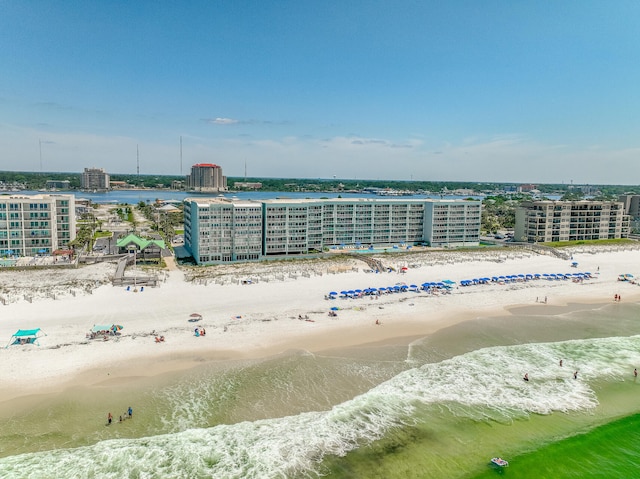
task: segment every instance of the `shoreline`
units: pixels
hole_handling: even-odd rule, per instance
[[[40,346],[10,346],[0,351],[5,366],[0,372],[0,381],[7,386],[0,393],[0,404],[25,396],[61,392],[79,385],[97,387],[105,381],[125,381],[137,377],[149,378],[196,367],[204,362],[266,359],[288,351],[307,351],[315,354],[324,351],[345,349],[426,336],[464,321],[515,314],[534,315],[553,315],[571,312],[586,305],[603,305],[612,303],[613,294],[621,294],[623,302],[640,301],[640,286],[616,281],[619,274],[628,272],[629,265],[640,264],[640,251],[575,254],[586,268],[600,271],[599,277],[581,283],[538,280],[522,284],[484,285],[453,289],[451,294],[435,296],[424,293],[402,293],[383,296],[378,299],[350,299],[324,300],[329,291],[403,282],[420,284],[421,278],[460,280],[482,274],[510,274],[535,271],[571,271],[565,261],[550,257],[533,255],[510,258],[500,263],[477,260],[428,265],[409,269],[406,274],[392,273],[377,274],[352,271],[339,275],[309,276],[282,283],[235,284],[210,286],[186,283],[182,271],[172,271],[162,285],[136,294],[108,285],[100,286],[90,295],[53,300],[14,303],[4,306],[0,334],[8,338],[16,329],[41,327],[47,335],[40,340]],[[92,324],[124,324],[123,335],[108,341],[86,340],[84,336]],[[202,326],[206,327],[207,336],[199,338],[193,336],[194,324],[186,321],[193,310],[203,315]],[[339,307],[337,319],[328,317],[327,312],[331,306]],[[166,343],[154,344],[154,333],[166,336]],[[546,296],[547,304],[534,302]],[[310,320],[298,320],[307,315]]]
[[[428,323],[413,319],[394,321],[389,328],[377,327],[368,329],[364,335],[360,326],[338,325],[334,329],[321,332],[311,331],[288,337],[267,347],[242,352],[236,349],[191,351],[177,350],[168,355],[164,354],[132,356],[125,359],[114,359],[97,368],[84,368],[69,378],[58,382],[53,381],[45,387],[12,389],[6,386],[0,393],[0,414],[6,411],[5,405],[22,398],[64,394],[79,387],[89,391],[97,391],[106,387],[119,387],[133,381],[159,379],[195,369],[209,363],[232,363],[265,361],[284,355],[302,352],[322,356],[330,355],[344,357],[345,353],[365,348],[370,349],[392,345],[406,347],[416,341],[420,341],[443,331],[477,321],[505,319],[515,315],[527,317],[538,316],[551,316],[601,308],[610,304],[603,302],[601,297],[577,301],[567,297],[567,302],[547,308],[545,304],[535,305],[516,304],[484,311],[480,314],[470,311],[460,311],[453,317],[443,317]],[[640,293],[634,302],[640,303]]]

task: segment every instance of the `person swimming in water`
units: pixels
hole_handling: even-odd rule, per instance
[[[528,382],[529,380],[528,373],[525,373],[524,378],[523,376],[523,380]]]

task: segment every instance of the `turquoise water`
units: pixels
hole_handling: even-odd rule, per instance
[[[640,415],[632,415],[586,432],[568,438],[543,447],[533,452],[521,455],[512,460],[508,471],[501,471],[505,477],[516,477],[524,479],[546,477],[560,479],[600,478],[615,479],[627,479],[640,476]],[[481,474],[473,476],[474,479],[496,478],[495,468],[487,468],[488,470]]]
[[[631,373],[640,363],[640,327],[637,323],[639,305],[618,305],[551,317],[522,316],[471,322],[407,344],[380,345],[316,355],[296,351],[267,361],[238,363],[228,366],[214,363],[148,384],[122,385],[85,397],[77,392],[62,399],[37,401],[29,413],[0,419],[0,477],[192,478],[207,477],[225,478],[336,477],[432,478],[519,477],[633,477],[633,459],[615,462],[623,454],[633,455],[635,436],[627,434],[629,442],[613,442],[604,434],[614,419],[623,418],[621,430],[640,408],[637,398],[640,390]],[[631,475],[560,476],[555,474],[535,474],[534,465],[548,455],[547,466],[555,471],[568,453],[578,461],[588,457],[591,471],[607,466]],[[134,401],[134,420],[104,427],[105,405],[119,402],[125,410],[129,401]],[[511,461],[508,470],[494,470],[487,461],[497,454]],[[588,455],[597,443],[598,456]],[[526,371],[531,381],[521,380]]]

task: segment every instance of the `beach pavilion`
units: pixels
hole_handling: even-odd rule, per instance
[[[163,240],[157,239],[145,239],[133,234],[130,234],[125,237],[118,240],[116,244],[119,254],[131,253],[135,253],[137,257],[142,260],[151,259],[158,259],[161,257],[162,251],[166,246]]]

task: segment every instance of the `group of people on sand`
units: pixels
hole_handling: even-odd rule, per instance
[[[614,297],[614,302],[620,302],[621,300],[621,295],[617,294],[615,294]]]
[[[124,414],[119,416],[119,422],[122,422],[127,419],[131,419],[133,414],[133,411],[131,406],[129,406],[127,410]],[[113,420],[113,416],[111,412],[109,412],[107,418],[107,425],[108,425],[112,424]]]
[[[162,335],[160,336],[155,336],[155,341],[156,343],[160,343],[165,341],[165,337]]]
[[[207,335],[206,334],[205,328],[203,327],[199,328],[195,328],[194,333],[196,337],[203,336]]]

